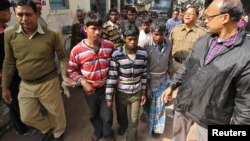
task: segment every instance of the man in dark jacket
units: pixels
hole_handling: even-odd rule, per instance
[[[76,21],[75,19],[72,26],[71,37],[71,41],[70,50],[80,42],[84,39],[87,38],[87,34],[86,33],[83,29],[84,24],[85,12],[83,10],[79,9],[77,9],[76,14]]]
[[[209,33],[199,39],[194,45],[192,52],[182,66],[173,77],[170,87],[167,88],[162,96],[165,102],[171,99],[173,90],[179,87],[179,90],[176,99],[176,107],[173,126],[173,141],[178,140],[185,140],[191,125],[195,122],[197,123],[197,140],[206,141],[208,136],[207,129],[208,125],[223,124],[250,124],[250,97],[249,93],[250,89],[250,58],[249,54],[250,50],[250,41],[243,32],[238,31],[237,24],[243,12],[242,4],[240,0],[214,0],[208,8],[206,12],[206,20]]]

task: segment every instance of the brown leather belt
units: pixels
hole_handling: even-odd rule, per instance
[[[56,70],[56,68],[51,71],[38,78],[31,80],[23,80],[26,82],[31,83],[35,83],[41,81],[43,78],[52,73]]]

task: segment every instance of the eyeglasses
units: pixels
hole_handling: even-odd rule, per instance
[[[197,14],[191,13],[184,13],[184,15],[189,16],[195,16]]]
[[[225,14],[226,13],[220,13],[218,14],[209,16],[205,14],[205,18],[209,21],[210,21],[215,17]]]

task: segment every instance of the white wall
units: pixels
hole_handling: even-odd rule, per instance
[[[48,24],[49,28],[54,30],[57,31],[61,31],[62,26],[67,25],[71,25],[75,17],[75,12],[78,8],[83,9],[87,12],[88,11],[90,10],[90,1],[88,0],[68,0],[69,2],[69,9],[56,10],[52,10],[50,9],[49,0],[46,0],[46,6],[43,6],[42,12],[42,16],[46,21]],[[16,23],[16,19],[13,10],[12,11],[12,16],[11,20],[8,24],[8,25],[12,25]]]

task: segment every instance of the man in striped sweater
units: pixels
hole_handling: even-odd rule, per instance
[[[112,110],[106,106],[105,93],[105,85],[108,72],[111,55],[114,48],[114,44],[109,41],[101,39],[101,34],[103,22],[96,14],[92,13],[88,13],[85,19],[85,30],[87,33],[88,37],[76,45],[72,50],[70,54],[70,60],[68,66],[68,73],[73,80],[78,84],[83,87],[84,92],[86,100],[91,112],[91,116],[90,120],[94,128],[94,134],[91,138],[91,141],[96,141],[103,137],[104,137],[105,141],[113,141],[112,121],[113,122],[112,118],[113,116]]]
[[[123,135],[127,128],[127,134],[126,141],[136,141],[137,136],[138,116],[139,118],[140,105],[144,104],[146,100],[145,94],[147,78],[146,72],[147,56],[147,52],[141,47],[137,46],[138,40],[139,32],[138,28],[134,25],[130,24],[131,25],[125,26],[123,34],[125,42],[125,45],[113,52],[110,64],[110,68],[107,81],[106,88],[106,98],[108,107],[112,108],[112,102],[114,90],[116,89],[115,98],[117,114],[117,119],[120,126],[118,133],[119,135]],[[129,107],[129,113],[127,113],[127,107]]]
[[[122,39],[120,25],[118,23],[118,14],[119,14],[117,10],[115,9],[110,9],[108,13],[109,19],[108,21],[103,24],[102,34],[102,38],[105,39],[109,40],[113,42],[116,48],[121,46],[123,45],[123,41]]]

